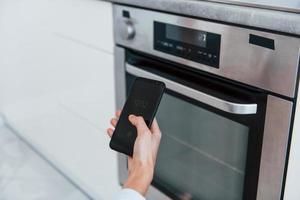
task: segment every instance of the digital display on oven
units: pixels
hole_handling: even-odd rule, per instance
[[[199,31],[191,29],[180,27],[173,25],[168,24],[167,26],[166,24],[166,38],[180,42],[182,42],[193,45],[206,48],[207,44],[207,33],[203,31]]]
[[[204,30],[200,30],[189,28],[184,27],[172,24],[170,24],[154,21],[154,49],[159,51],[179,57],[199,63],[218,68],[219,67],[220,57],[221,35],[219,34],[208,32]]]

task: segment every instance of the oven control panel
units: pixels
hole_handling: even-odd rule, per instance
[[[170,54],[176,56],[213,67],[219,68],[220,54],[221,35],[200,30],[192,29],[170,24],[154,21],[154,48],[155,50]]]

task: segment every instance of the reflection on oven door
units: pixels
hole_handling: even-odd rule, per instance
[[[247,151],[248,138],[249,128],[246,126],[216,114],[169,94],[165,94],[161,103],[157,116],[163,136],[159,152],[154,182],[166,189],[174,192],[182,199],[198,199],[213,200],[217,199],[228,200],[241,200],[243,195],[243,189]]]

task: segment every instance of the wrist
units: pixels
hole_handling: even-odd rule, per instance
[[[142,195],[145,196],[146,193],[151,183],[153,178],[154,170],[152,167],[139,167],[130,172],[128,178],[125,182],[124,184],[124,188],[129,188],[134,190],[138,192]]]

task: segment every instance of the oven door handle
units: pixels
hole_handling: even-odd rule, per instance
[[[130,74],[140,77],[152,79],[159,81],[164,82],[167,88],[174,91],[205,104],[226,112],[234,114],[242,115],[255,114],[257,113],[257,104],[243,104],[231,102],[215,97],[197,90],[191,88],[163,77],[157,75],[141,69],[133,66],[127,63],[126,64],[126,71]]]

